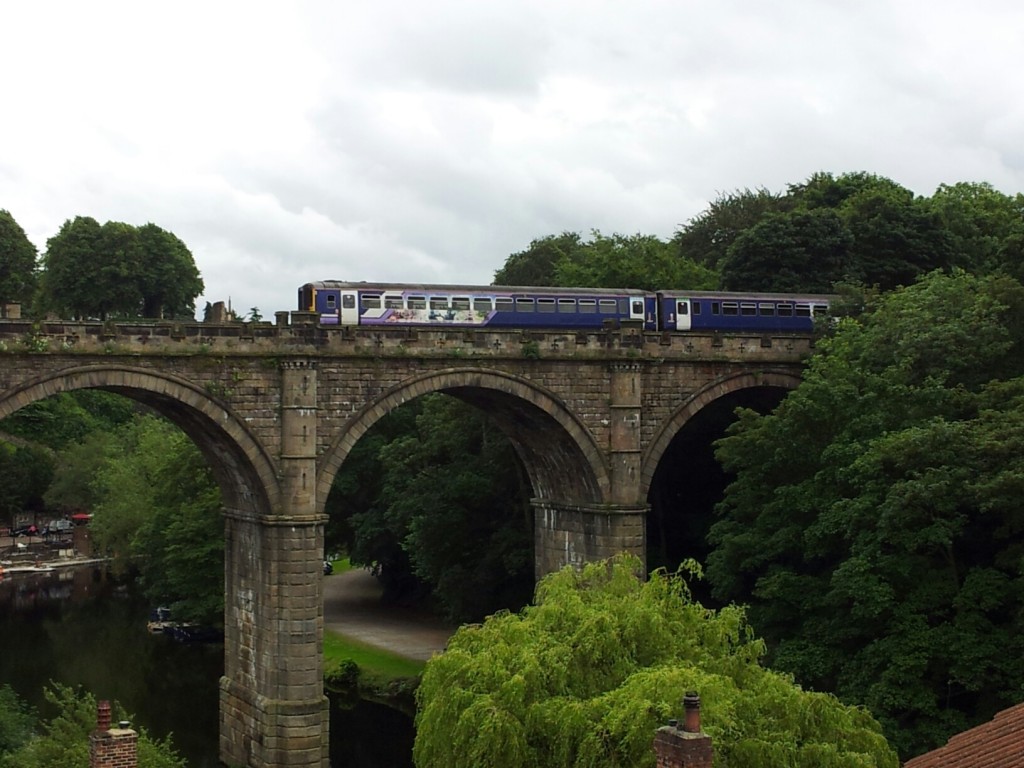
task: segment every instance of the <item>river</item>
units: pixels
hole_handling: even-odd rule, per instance
[[[117,701],[133,716],[133,727],[144,728],[155,737],[172,736],[173,743],[191,768],[217,768],[219,679],[224,669],[222,644],[184,644],[146,630],[149,608],[131,587],[108,577],[102,566],[55,570],[53,574],[9,576],[0,580],[0,683],[9,683],[20,696],[45,714],[44,688],[50,680],[88,690],[98,698]],[[389,708],[363,701],[349,711],[331,702],[331,768],[411,768],[412,719]]]

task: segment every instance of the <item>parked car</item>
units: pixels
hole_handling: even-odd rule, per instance
[[[35,536],[39,535],[38,528],[34,525],[22,526],[14,529],[11,533],[12,537],[29,536]]]

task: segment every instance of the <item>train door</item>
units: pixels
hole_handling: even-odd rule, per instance
[[[341,324],[346,325],[357,325],[359,318],[358,299],[356,290],[343,290],[340,295],[340,316]]]
[[[645,309],[645,300],[641,297],[632,297],[629,302],[630,311],[629,320],[634,321],[639,323],[641,328],[645,327],[646,316]]]
[[[691,329],[690,299],[678,298],[674,300],[675,306],[675,324],[676,330],[686,331]]]

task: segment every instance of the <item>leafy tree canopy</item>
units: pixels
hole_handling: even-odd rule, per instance
[[[93,540],[97,546],[117,556],[121,564],[136,563],[145,594],[153,603],[170,606],[177,619],[215,625],[222,623],[224,543],[219,491],[207,463],[189,438],[172,424],[153,416],[144,416],[119,429],[104,445],[107,451],[98,467],[87,453],[75,451],[65,454],[66,464],[73,468],[73,460],[84,461],[94,472],[90,491],[97,500],[93,509]]]
[[[203,283],[190,252],[181,240],[153,224],[137,227],[119,222],[108,222],[102,225],[87,216],[65,221],[58,233],[47,241],[47,250],[43,258],[42,299],[45,309],[77,317],[178,317],[194,315],[196,296],[203,290]]]
[[[683,578],[655,571],[646,583],[636,577],[641,565],[637,558],[623,557],[549,575],[537,586],[536,603],[517,614],[505,612],[489,617],[482,625],[464,626],[453,636],[445,653],[429,661],[417,693],[418,707],[414,759],[419,768],[475,766],[654,766],[652,743],[656,729],[670,717],[680,717],[679,703],[688,689],[701,695],[703,729],[713,737],[717,763],[735,768],[785,766],[898,766],[897,758],[881,734],[879,725],[864,710],[843,705],[830,695],[802,691],[790,678],[760,666],[764,643],[754,638],[740,607],[711,611],[691,600]]]
[[[0,208],[0,304],[10,302],[30,303],[35,286],[37,273],[37,249],[29,240],[25,232],[8,211]]]
[[[33,736],[36,720],[35,714],[25,701],[20,699],[9,684],[3,684],[0,688],[0,760],[5,755],[18,749]]]
[[[496,271],[494,283],[498,285],[523,285],[652,289],[686,287],[694,289],[713,287],[718,279],[712,270],[680,255],[676,246],[651,235],[603,235],[595,230],[587,242],[577,233],[566,233],[533,241],[527,250],[511,255],[502,269]]]
[[[719,599],[748,603],[751,618],[768,641],[772,666],[793,673],[800,683],[870,707],[904,756],[928,750],[1018,699],[1024,682],[1024,547],[1024,516],[1020,502],[1024,485],[1024,287],[1006,276],[980,277],[935,272],[914,286],[883,296],[861,320],[845,319],[812,359],[803,383],[768,417],[745,411],[717,451],[726,470],[735,474],[710,533],[709,579]]]
[[[476,620],[497,609],[524,604],[532,592],[532,520],[527,491],[509,440],[476,409],[444,395],[429,395],[389,415],[362,439],[337,476],[327,510],[348,511],[346,538],[352,563],[374,567],[393,599],[429,591],[451,621]]]
[[[19,746],[5,754],[0,749],[0,768],[89,768],[89,736],[96,728],[97,702],[92,695],[54,682],[45,693],[46,699],[55,710],[54,716],[41,724],[40,733],[20,742]],[[151,737],[144,728],[134,727],[138,734],[137,753],[139,768],[185,768],[186,763],[177,753],[170,739],[162,740]],[[115,701],[112,705],[113,721],[132,720]]]
[[[736,192],[719,198],[677,232],[674,241],[682,255],[721,271],[720,287],[729,290],[827,290],[840,281],[887,289],[908,285],[928,271],[960,267],[983,275],[999,269],[1018,277],[1024,276],[1024,195],[1006,196],[986,184],[965,183],[940,186],[932,198],[920,197],[890,179],[861,171],[836,175],[822,172],[813,175],[804,183],[790,185],[784,195],[775,195],[764,190]]]

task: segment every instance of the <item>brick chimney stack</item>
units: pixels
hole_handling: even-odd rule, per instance
[[[657,768],[712,768],[713,752],[711,738],[701,731],[699,696],[694,692],[687,692],[683,699],[684,715],[683,727],[679,729],[677,720],[670,720],[668,725],[658,729],[654,741]]]
[[[121,722],[117,728],[111,728],[111,707],[109,701],[100,701],[97,706],[97,728],[90,736],[90,768],[137,768],[137,733],[128,727],[128,722]]]

